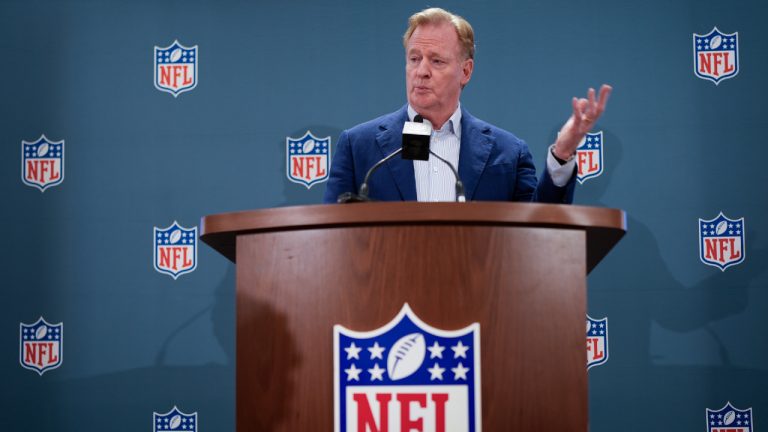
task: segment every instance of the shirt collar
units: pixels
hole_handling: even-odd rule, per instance
[[[442,131],[449,131],[455,134],[456,136],[461,137],[461,121],[462,115],[460,101],[458,105],[452,116],[448,120],[444,126]],[[413,121],[414,117],[418,114],[412,107],[409,103],[407,109],[409,121]],[[424,121],[432,126],[431,122],[425,118]],[[446,124],[448,127],[446,130]]]

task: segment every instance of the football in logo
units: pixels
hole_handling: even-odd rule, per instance
[[[706,35],[693,34],[694,68],[695,75],[700,78],[711,81],[717,85],[723,80],[729,79],[734,77],[739,73],[738,42],[738,32],[730,34],[722,33],[716,27]]]
[[[40,145],[37,150],[37,156],[39,157],[43,157],[48,154],[49,147],[48,143],[44,143]]]
[[[426,348],[424,336],[420,333],[415,333],[400,338],[392,347],[389,353],[387,364],[387,372],[391,379],[395,381],[405,378],[413,374],[423,364]]]

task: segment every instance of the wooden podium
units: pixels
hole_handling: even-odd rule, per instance
[[[289,207],[214,215],[202,218],[201,239],[237,265],[237,357],[236,418],[238,431],[331,431],[334,424],[333,376],[333,325],[338,324],[355,331],[368,331],[382,326],[394,318],[406,302],[424,322],[445,331],[463,328],[476,321],[481,327],[481,427],[486,431],[586,431],[588,411],[586,357],[586,276],[622,237],[627,229],[623,210],[546,204],[492,203],[430,203],[398,202]]]

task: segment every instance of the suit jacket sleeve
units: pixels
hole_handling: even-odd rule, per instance
[[[340,135],[331,164],[331,168],[323,200],[324,203],[336,203],[339,195],[346,192],[357,192],[357,185],[355,179],[355,172],[354,163],[348,131],[344,130]]]

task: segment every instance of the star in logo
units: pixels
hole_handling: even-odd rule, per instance
[[[468,346],[463,345],[461,341],[459,340],[457,344],[457,345],[451,347],[451,348],[454,352],[454,358],[458,358],[461,357],[466,359],[466,353],[469,348]]]
[[[378,358],[383,360],[383,351],[385,351],[384,347],[379,346],[378,342],[375,342],[374,346],[367,349],[370,353],[370,357],[371,361],[373,359]]]
[[[445,372],[445,368],[441,368],[438,363],[435,363],[433,367],[428,369],[431,375],[429,380],[443,380],[443,373]]]
[[[429,350],[430,354],[430,359],[437,358],[442,358],[442,352],[444,351],[445,347],[440,345],[439,344],[437,340],[436,340],[433,345],[427,348]]]
[[[347,374],[347,381],[356,380],[354,381],[359,381],[359,375],[362,371],[362,369],[357,368],[353,363],[348,369],[344,369]]]
[[[462,363],[460,362],[457,367],[451,369],[454,373],[454,378],[455,380],[462,379],[466,380],[467,378],[466,374],[469,370],[469,368],[464,367]]]
[[[350,346],[344,349],[347,353],[347,360],[352,359],[352,358],[359,359],[359,354],[362,349],[362,348],[356,346],[354,342],[352,342]]]
[[[378,379],[378,380],[383,381],[383,374],[385,370],[385,369],[379,367],[378,363],[376,363],[375,365],[374,363],[374,368],[368,369],[369,374],[370,373],[371,377],[371,381],[374,381]]]

